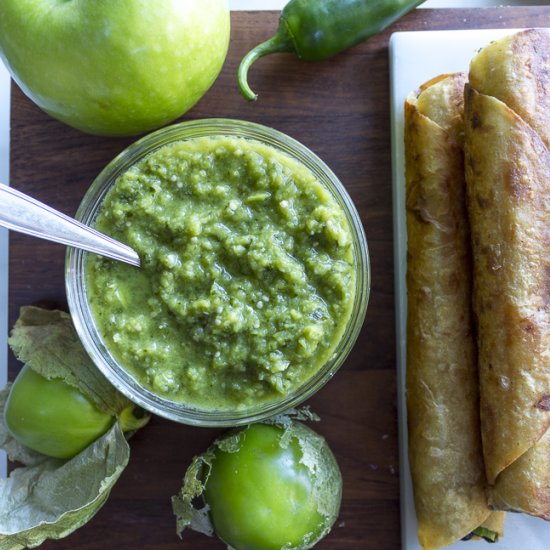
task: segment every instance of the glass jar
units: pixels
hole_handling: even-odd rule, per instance
[[[304,383],[279,399],[262,402],[243,408],[216,410],[196,407],[158,395],[146,387],[118,362],[107,346],[97,326],[87,298],[87,288],[85,268],[88,253],[74,248],[68,248],[65,273],[68,302],[75,327],[84,346],[93,361],[110,382],[131,400],[157,415],[186,424],[202,426],[233,426],[259,421],[297,406],[315,393],[335,374],[351,350],[360,332],[365,316],[370,288],[370,270],[367,244],[360,218],[346,190],[331,170],[310,150],[295,140],[273,129],[249,122],[225,119],[205,119],[181,123],[157,131],[144,137],[130,146],[109,163],[94,181],[80,204],[76,218],[85,224],[92,226],[107,194],[118,178],[147,155],[168,144],[200,137],[228,136],[249,139],[269,146],[289,156],[304,165],[329,192],[345,213],[352,236],[352,246],[356,270],[354,302],[348,322],[330,358]]]

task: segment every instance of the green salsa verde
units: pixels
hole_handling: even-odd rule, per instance
[[[275,400],[299,387],[320,369],[333,353],[349,321],[355,298],[356,270],[352,234],[344,211],[333,196],[303,164],[270,146],[251,139],[229,137],[202,137],[171,143],[152,152],[118,178],[103,203],[94,224],[97,229],[131,246],[141,255],[141,269],[90,254],[86,263],[87,294],[94,320],[108,348],[119,363],[150,391],[164,398],[206,410],[240,409]]]

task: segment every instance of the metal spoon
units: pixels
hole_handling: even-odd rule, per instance
[[[75,247],[136,266],[140,267],[140,258],[135,250],[95,230],[10,187],[0,183],[0,225],[14,231]]]

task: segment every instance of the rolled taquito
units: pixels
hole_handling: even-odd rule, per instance
[[[524,512],[550,520],[550,152],[550,32],[542,30],[527,30],[490,44],[471,61],[465,104],[465,166],[474,258],[474,307],[478,328],[482,437],[487,476],[492,486],[489,492],[490,502],[494,507]]]
[[[491,514],[485,492],[486,481],[482,456],[480,429],[477,360],[471,305],[472,284],[470,238],[466,213],[462,142],[463,138],[463,108],[464,74],[453,74],[436,78],[408,97],[405,106],[406,213],[407,223],[407,372],[406,381],[408,428],[408,450],[420,544],[425,549],[441,548],[472,534]],[[502,529],[503,516],[499,513],[496,526],[491,531],[496,537]]]

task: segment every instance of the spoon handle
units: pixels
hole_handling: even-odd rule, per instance
[[[138,254],[131,248],[65,215],[42,203],[10,187],[0,183],[0,225],[11,230],[89,251],[139,267],[140,263]]]

